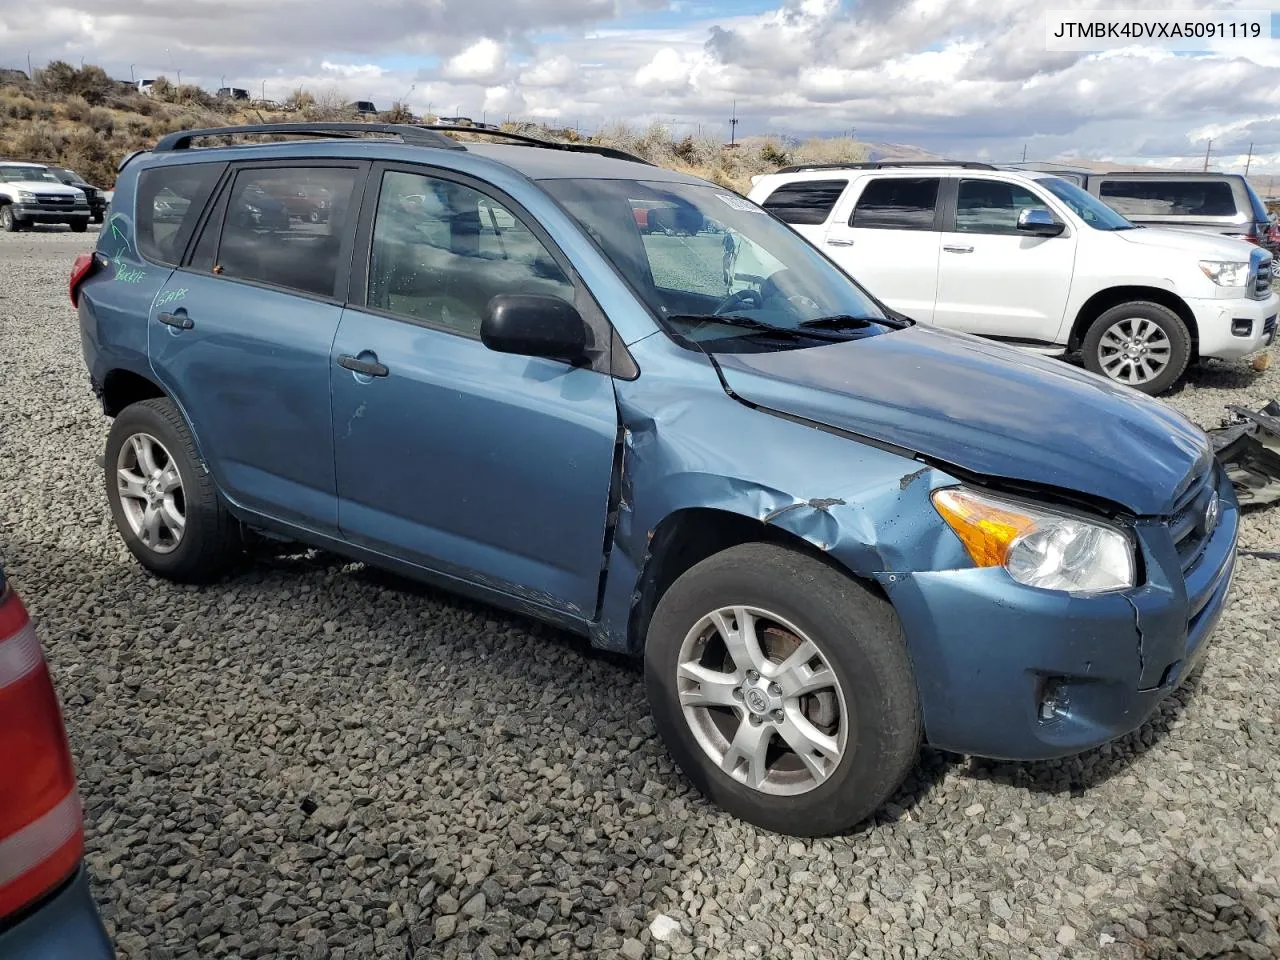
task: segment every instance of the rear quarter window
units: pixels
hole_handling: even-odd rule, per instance
[[[794,182],[782,185],[764,200],[762,207],[787,223],[801,225],[819,225],[825,223],[849,181],[843,179]]]
[[[1235,196],[1230,183],[1223,180],[1183,180],[1160,179],[1156,180],[1103,180],[1100,185],[1099,198],[1125,217],[1231,217],[1237,214]]]
[[[170,265],[178,263],[206,203],[225,166],[220,163],[192,163],[149,168],[140,172],[137,191],[135,232],[138,251],[149,260]]]

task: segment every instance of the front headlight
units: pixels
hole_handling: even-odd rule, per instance
[[[959,538],[977,567],[1002,566],[1015,581],[1029,586],[1081,594],[1096,594],[1133,587],[1136,578],[1132,541],[1122,531],[1102,523],[994,497],[965,488],[951,487],[936,490],[931,497],[935,507]]]
[[[1199,267],[1206,276],[1218,286],[1247,286],[1250,266],[1248,262],[1220,261],[1199,261]]]
[[[19,190],[17,193],[17,199],[21,202],[35,202],[36,198],[32,192],[24,190]]]

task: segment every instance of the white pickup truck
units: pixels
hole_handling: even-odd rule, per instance
[[[4,160],[0,160],[0,229],[11,233],[37,223],[67,223],[73,232],[85,232],[90,221],[91,211],[85,191],[61,182],[45,165]]]
[[[1006,170],[983,164],[951,163],[908,165],[881,163],[794,167],[754,179],[750,197],[805,236],[888,305],[915,320],[984,336],[1054,356],[1080,350],[1086,368],[1149,394],[1173,387],[1194,357],[1237,359],[1267,348],[1275,341],[1280,296],[1272,290],[1272,255],[1242,240],[1164,228],[1138,227],[1068,180],[1046,173]]]

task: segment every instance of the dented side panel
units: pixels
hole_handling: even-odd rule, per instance
[[[709,359],[679,348],[664,337],[653,337],[631,347],[644,374],[637,381],[615,383],[623,432],[621,487],[596,642],[613,649],[628,649],[628,621],[639,591],[650,540],[661,522],[677,511],[694,508],[720,510],[782,529],[829,553],[852,573],[866,577],[885,569],[968,566],[960,543],[940,521],[927,498],[934,487],[955,482],[945,474],[900,455],[752,409],[726,394]]]

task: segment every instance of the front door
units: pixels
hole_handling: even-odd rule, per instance
[[[938,290],[934,321],[938,325],[965,332],[1043,345],[1053,344],[1062,325],[1074,267],[1076,237],[1069,229],[1054,237],[1033,236],[1017,230],[1018,213],[1027,208],[1052,209],[1047,202],[1020,185],[996,179],[960,179],[953,221],[943,234],[938,273]]]
[[[224,495],[247,509],[324,532],[337,532],[337,506],[329,396],[329,356],[343,309],[337,291],[345,282],[354,227],[344,214],[364,173],[363,165],[305,167],[268,165],[233,170],[186,265],[175,270],[153,302],[149,323],[149,353],[156,374],[188,418],[203,455]],[[271,195],[304,184],[325,189],[335,201],[323,221],[292,217]]]
[[[369,190],[372,221],[367,278],[343,316],[333,347],[330,367],[341,531],[352,542],[573,617],[589,620],[595,613],[618,421],[612,381],[607,374],[554,361],[492,352],[478,338],[487,301],[498,293],[538,293],[575,301],[575,285],[567,265],[509,204],[469,184],[412,169],[387,169]]]

